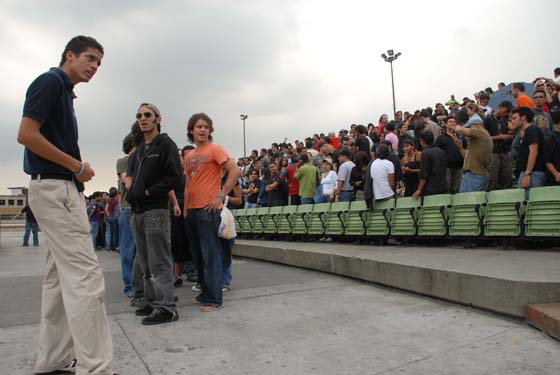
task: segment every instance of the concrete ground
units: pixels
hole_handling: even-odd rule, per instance
[[[560,343],[521,322],[485,312],[337,276],[251,260],[238,259],[234,260],[234,288],[225,295],[225,308],[217,312],[204,314],[188,302],[194,294],[187,285],[178,289],[180,321],[170,324],[150,327],[142,326],[121,291],[119,254],[101,251],[97,253],[105,273],[107,292],[107,303],[114,342],[114,367],[121,375],[136,374],[323,374],[458,374],[560,374]],[[20,248],[21,232],[3,232],[0,256],[0,375],[31,374],[36,354],[44,248]]]

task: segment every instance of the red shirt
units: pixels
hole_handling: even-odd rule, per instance
[[[295,173],[297,169],[297,164],[295,163],[290,165],[289,165],[287,169],[288,181],[289,185],[288,194],[290,196],[294,196],[299,195],[299,181],[294,178]]]

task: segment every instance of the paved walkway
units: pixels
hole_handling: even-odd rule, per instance
[[[104,270],[107,288],[107,303],[114,342],[115,369],[122,375],[174,374],[337,374],[455,374],[545,374],[556,375],[560,373],[560,343],[521,322],[480,311],[332,275],[250,260],[237,259],[234,263],[234,288],[226,294],[224,309],[214,313],[199,313],[197,307],[188,303],[193,294],[187,287],[178,289],[180,321],[171,324],[147,327],[139,325],[141,318],[135,316],[121,290],[118,254],[102,251],[98,255]],[[3,233],[0,255],[0,373],[10,375],[31,374],[36,354],[44,248],[19,248],[21,233]]]

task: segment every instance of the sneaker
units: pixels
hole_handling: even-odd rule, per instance
[[[134,292],[130,291],[128,292],[126,292],[125,295],[127,298],[132,299],[134,298]]]
[[[72,361],[66,366],[60,369],[49,372],[43,373],[35,373],[35,375],[48,375],[67,374],[71,374],[75,373],[76,367],[77,362],[76,359],[72,359]]]
[[[183,280],[180,277],[176,278],[176,279],[174,283],[174,287],[176,288],[184,286],[183,285]]]
[[[141,321],[141,325],[154,325],[176,321],[178,320],[178,314],[176,310],[172,313],[166,310],[153,310],[153,312],[148,316]]]
[[[149,316],[154,311],[153,308],[148,305],[146,305],[136,310],[135,313],[136,316]]]
[[[201,285],[197,283],[198,284],[193,285],[191,289],[193,290],[191,291],[200,292],[201,290]]]
[[[223,285],[222,288],[222,292],[225,292],[230,291],[230,286],[228,285]]]
[[[133,297],[130,303],[131,306],[139,308],[145,306],[146,304],[145,299],[142,297]]]

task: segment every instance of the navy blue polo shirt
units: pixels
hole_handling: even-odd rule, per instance
[[[41,134],[57,148],[76,159],[81,161],[78,139],[77,121],[74,113],[73,102],[75,96],[73,92],[74,85],[66,74],[60,68],[51,68],[48,72],[44,73],[34,80],[28,89],[23,110],[23,116],[39,121],[42,125],[40,129]],[[69,170],[57,164],[51,162],[37,155],[26,147],[24,154],[24,171],[28,174],[61,173],[72,174]]]

